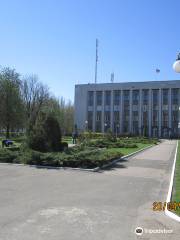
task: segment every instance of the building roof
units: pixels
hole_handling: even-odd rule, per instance
[[[93,89],[91,90],[112,89],[110,90],[119,88],[122,89],[126,89],[133,88],[131,89],[142,88],[180,88],[180,80],[167,80],[165,81],[151,81],[133,82],[119,82],[113,83],[100,83],[94,84],[96,83],[83,84],[79,84],[75,85],[76,89],[77,87],[84,88],[89,90]]]

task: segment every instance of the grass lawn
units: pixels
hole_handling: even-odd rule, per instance
[[[70,136],[63,136],[62,138],[62,142],[67,142],[68,144],[72,144],[72,137]]]
[[[129,154],[145,148],[154,144],[147,144],[141,143],[137,143],[137,146],[139,147],[133,148],[111,148],[107,150],[114,152],[113,151],[121,153],[124,155],[128,155]]]
[[[180,201],[180,140],[178,143],[178,149],[176,163],[175,175],[174,182],[174,187],[173,185],[174,189],[173,190],[172,201],[175,202],[179,203]],[[176,209],[176,215],[177,213],[180,217],[180,207]]]

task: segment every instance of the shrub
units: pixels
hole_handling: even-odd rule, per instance
[[[7,149],[1,149],[0,154],[0,162],[14,163],[12,162],[17,158],[18,154],[18,152],[12,152]]]
[[[107,139],[100,139],[98,140],[91,140],[88,144],[88,146],[102,148],[135,148],[138,146],[135,143],[123,141],[122,140],[120,141],[114,141],[114,139],[109,140]]]
[[[68,148],[68,143],[66,142],[61,142],[61,150],[66,151]]]
[[[100,139],[104,137],[104,134],[103,133],[99,133],[88,131],[89,132],[84,132],[80,134],[78,139],[79,139],[80,142],[82,142],[86,140],[96,139]]]
[[[58,121],[54,115],[41,113],[37,120],[35,125],[29,133],[28,140],[28,146],[32,149],[38,151],[44,152],[53,151],[59,151],[62,149],[61,144],[61,132],[60,127]]]
[[[18,143],[22,143],[26,141],[26,136],[20,136],[18,137],[13,137],[12,140]]]
[[[25,150],[27,151],[20,151],[18,155],[14,161],[14,162],[18,163],[31,164],[29,165],[36,164],[38,165],[41,164],[40,159],[40,154],[42,153],[34,151],[33,151],[29,149]]]
[[[109,141],[116,141],[116,139],[112,132],[113,131],[109,128],[107,131],[106,135],[105,133],[105,138]]]
[[[14,151],[19,151],[20,149],[20,147],[14,146],[12,147],[8,147],[8,150],[13,152]]]

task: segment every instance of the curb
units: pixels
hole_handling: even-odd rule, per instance
[[[92,169],[95,173],[96,172],[104,168],[110,167],[111,166],[122,160],[127,158],[131,156],[133,156],[150,148],[154,146],[157,146],[155,145],[151,145],[149,146],[144,148],[129,154],[122,157],[113,161],[112,162],[105,165],[101,167],[99,167]]]
[[[34,165],[23,164],[11,163],[0,163],[0,165],[7,165],[20,166],[29,167],[33,167],[41,169],[54,169],[61,170],[59,169],[68,170],[74,170],[93,172],[97,172],[102,169],[112,166],[123,159],[124,159],[137,154],[146,150],[152,147],[157,146],[155,145],[151,145],[149,146],[144,148],[129,154],[122,157],[118,159],[116,159],[109,163],[102,166],[103,167],[98,167],[91,169],[76,168],[66,167],[56,167],[50,166]]]
[[[173,184],[175,169],[177,155],[178,147],[178,141],[177,139],[176,149],[174,159],[172,170],[170,181],[169,188],[166,201],[165,214],[167,216],[178,222],[180,222],[180,217],[176,215],[176,214],[172,212],[167,209],[167,202],[168,204],[171,200],[172,192],[173,188]]]

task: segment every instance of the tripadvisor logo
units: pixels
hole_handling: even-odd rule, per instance
[[[139,236],[143,234],[143,229],[141,227],[137,227],[135,230],[136,235],[140,235]]]

